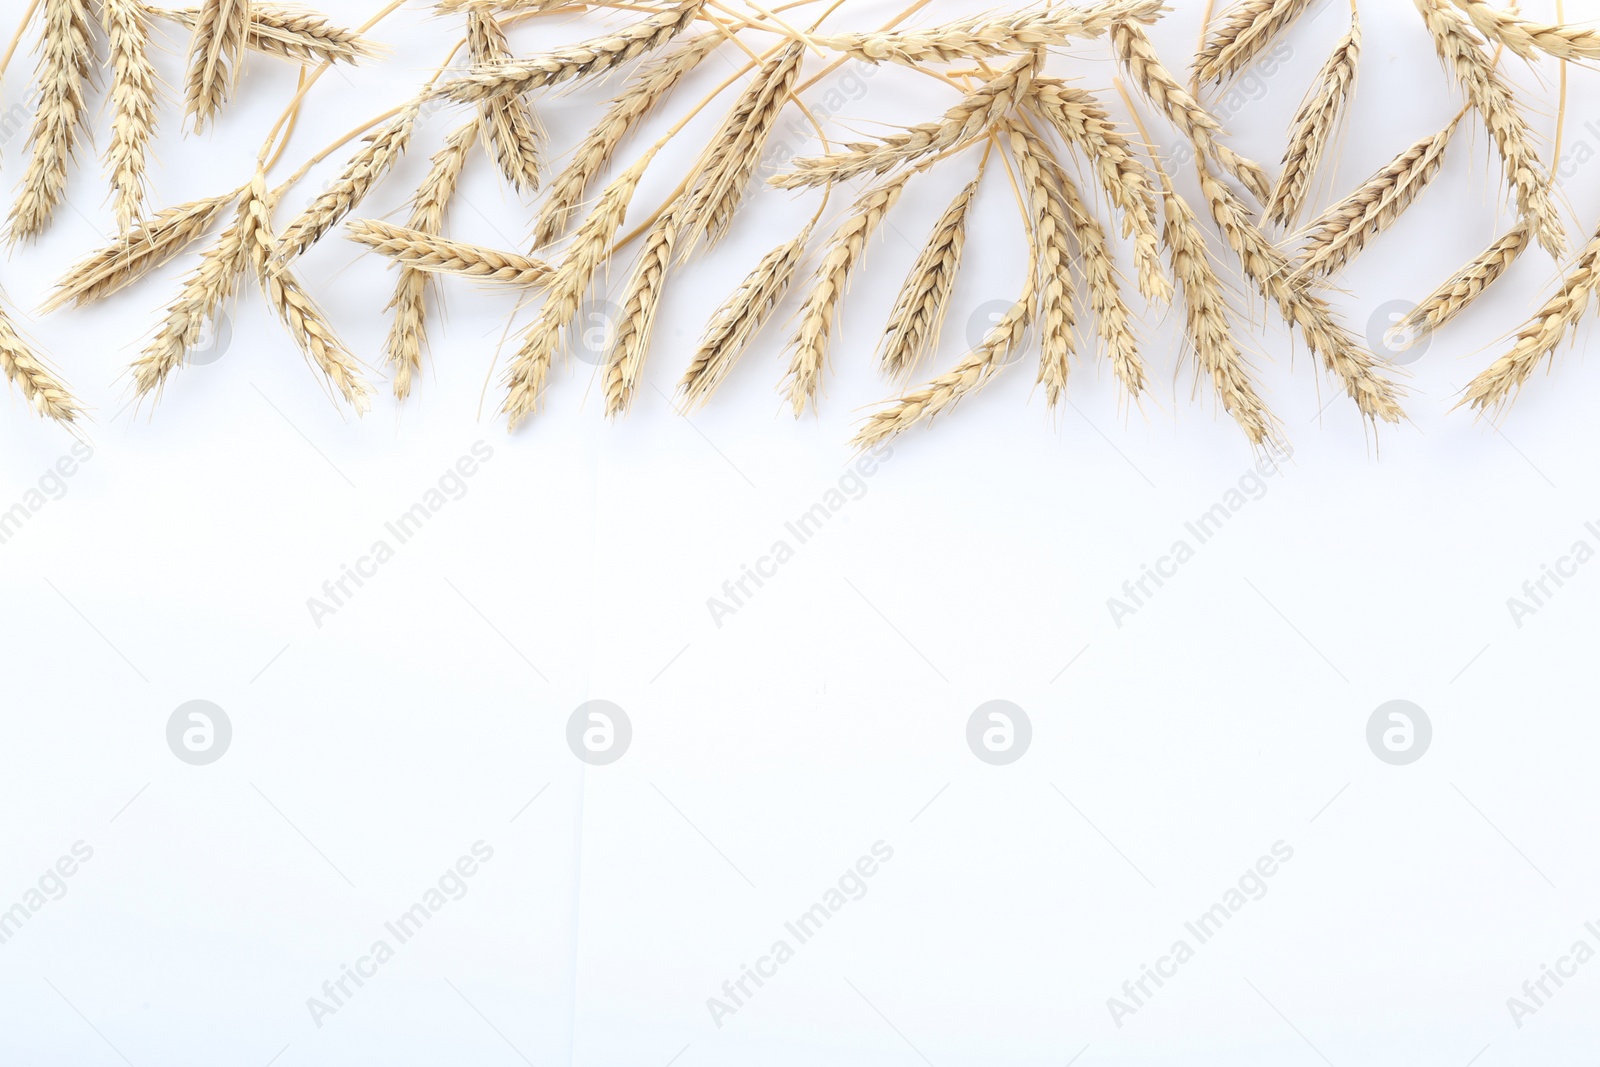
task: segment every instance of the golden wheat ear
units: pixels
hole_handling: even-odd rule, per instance
[[[421,108],[420,104],[411,104],[387,123],[366,137],[364,145],[352,158],[339,178],[285,228],[275,245],[283,258],[288,261],[302,254],[361,203],[381,177],[392,169],[409,146]]]
[[[1195,75],[1201,83],[1222,81],[1237,75],[1309,8],[1312,0],[1242,0],[1226,12],[1207,38],[1195,60]]]
[[[342,63],[353,65],[383,54],[383,49],[369,41],[359,33],[333,24],[326,17],[314,12],[253,3],[245,45],[249,51],[303,64]],[[150,14],[168,19],[192,30],[197,26],[201,12],[198,8],[150,8]]]
[[[195,19],[189,55],[185,97],[187,114],[193,117],[196,131],[202,129],[228,99],[238,82],[251,26],[251,0],[204,0]]]
[[[1464,311],[1508,271],[1530,244],[1531,235],[1526,224],[1521,221],[1448,279],[1388,332],[1390,343],[1408,347],[1419,338],[1439,329]]]
[[[95,303],[131,284],[177,256],[206,234],[235,201],[239,193],[235,192],[176,206],[135,222],[129,231],[104,248],[80,260],[56,285],[54,292],[41,309],[41,313],[50,313],[70,303],[80,307]]]
[[[84,0],[45,0],[35,86],[36,106],[30,137],[32,151],[20,190],[9,217],[8,236],[12,242],[30,241],[46,229],[64,196],[74,150],[87,119],[85,93],[92,71],[93,53],[88,9]]]
[[[111,97],[112,112],[111,139],[105,155],[115,199],[115,212],[120,232],[127,234],[143,211],[147,189],[145,174],[147,149],[155,127],[157,102],[156,74],[148,55],[148,29],[145,10],[140,0],[101,0],[102,21],[107,35],[112,82]]]
[[[72,424],[83,414],[82,409],[68,389],[26,342],[16,329],[2,302],[0,302],[0,367],[9,382],[19,388],[30,408],[42,415],[63,424]]]
[[[423,230],[399,226],[372,219],[357,219],[346,224],[349,238],[393,260],[403,271],[414,271],[429,275],[445,274],[522,288],[537,288],[545,285],[555,271],[548,263],[519,254],[453,240]]]
[[[1032,11],[1010,16],[981,16],[921,30],[851,33],[817,38],[820,46],[874,63],[889,62],[910,65],[980,59],[1029,51],[1036,48],[1068,45],[1077,40],[1098,38],[1119,22],[1155,22],[1165,9],[1163,0],[1104,0],[1085,6],[1062,5],[1046,11]]]
[[[672,262],[674,245],[679,227],[675,205],[664,212],[646,236],[625,293],[620,319],[615,329],[614,339],[605,359],[604,387],[606,415],[613,418],[626,413],[634,402]]]
[[[1283,159],[1281,176],[1266,206],[1267,218],[1285,227],[1292,226],[1307,203],[1314,179],[1321,166],[1326,150],[1336,138],[1341,123],[1348,113],[1357,78],[1362,38],[1358,17],[1353,10],[1351,29],[1337,44],[1319,72],[1308,95],[1294,118],[1291,135]]]
[[[1466,13],[1480,33],[1496,43],[1510,49],[1525,60],[1536,61],[1542,54],[1565,60],[1600,59],[1600,32],[1587,28],[1543,23],[1526,19],[1478,0],[1454,0],[1455,6]]]
[[[937,349],[938,341],[949,307],[965,246],[968,215],[981,183],[981,176],[972,181],[954,198],[933,228],[929,238],[903,285],[890,316],[880,347],[879,362],[885,377],[899,379],[909,375],[920,361]],[[1066,303],[1070,338],[1071,302],[1069,298]],[[1065,271],[1061,269],[1059,281],[1064,288],[1066,282]]]
[[[479,121],[487,136],[488,145],[503,174],[515,189],[533,191],[539,188],[541,147],[545,139],[545,133],[528,102],[518,95],[506,94],[485,99],[479,103]],[[512,61],[513,54],[502,26],[486,8],[477,5],[468,11],[468,44],[473,63],[480,67],[490,67]]]

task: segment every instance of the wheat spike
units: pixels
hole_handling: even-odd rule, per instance
[[[30,407],[40,414],[64,424],[72,424],[83,412],[67,388],[34,352],[17,331],[2,303],[0,303],[0,367],[9,382],[17,386]]]
[[[1199,155],[1209,157],[1224,171],[1239,181],[1259,200],[1264,202],[1271,196],[1271,183],[1259,165],[1239,155],[1218,140],[1223,128],[1176,79],[1164,65],[1142,26],[1132,21],[1120,21],[1112,27],[1113,45],[1129,76],[1147,100],[1167,117],[1191,142]]]
[[[952,201],[934,227],[930,237],[904,283],[890,316],[880,348],[880,366],[887,377],[897,378],[909,375],[920,360],[935,350],[948,309],[964,249],[969,210],[981,183],[981,175],[967,185]]]
[[[344,63],[353,65],[381,54],[382,50],[357,32],[333,24],[323,15],[311,11],[253,3],[245,45],[250,51],[303,64]],[[197,8],[149,8],[147,13],[169,19],[191,29],[197,25],[200,12]]]
[[[1074,226],[1067,217],[1074,207],[1071,198],[1060,186],[1066,175],[1053,162],[1045,145],[1030,131],[1015,122],[1007,124],[1006,134],[1021,175],[1024,198],[1030,218],[1032,246],[1037,250],[1035,268],[1041,276],[1033,282],[1038,294],[1037,316],[1041,333],[1039,381],[1045,386],[1048,403],[1053,407],[1064,398],[1074,341],[1075,312],[1070,284],[1071,254],[1067,238]]]
[[[826,363],[827,349],[839,307],[853,271],[864,252],[867,242],[901,194],[910,175],[908,171],[891,177],[862,195],[853,205],[847,218],[833,234],[812,280],[790,348],[790,364],[783,389],[797,418],[814,402]]]
[[[1171,301],[1172,286],[1162,269],[1154,197],[1148,172],[1132,152],[1128,141],[1096,98],[1087,92],[1051,79],[1036,79],[1029,105],[1052,126],[1067,143],[1075,147],[1087,158],[1099,183],[1121,215],[1123,237],[1132,237],[1140,292],[1153,303],[1163,306]]]
[[[1090,39],[1101,36],[1114,24],[1127,20],[1154,22],[1164,9],[1162,0],[1105,0],[1085,7],[1061,7],[1003,17],[982,16],[921,30],[844,34],[817,38],[818,45],[875,63],[892,62],[910,65],[966,59],[979,59],[1069,44],[1076,39]]]
[[[617,32],[527,59],[514,60],[474,70],[442,84],[437,92],[460,102],[470,102],[505,93],[521,93],[611,69],[666,44],[689,26],[697,16],[706,0],[683,0]]]
[[[337,181],[311,203],[283,232],[274,245],[286,261],[302,254],[361,203],[377,181],[393,167],[408,147],[421,106],[414,103],[364,139],[364,146],[351,160]]]
[[[1389,331],[1393,339],[1408,347],[1417,339],[1440,328],[1464,311],[1489,287],[1505,274],[1530,244],[1531,238],[1527,224],[1520,222],[1447,280]]]
[[[540,12],[573,6],[574,0],[493,0],[492,6],[502,11],[521,12]],[[435,9],[439,14],[457,13],[484,5],[487,0],[436,0]]]
[[[1027,93],[1043,56],[1039,52],[1029,53],[945,112],[940,122],[919,124],[876,143],[846,142],[840,152],[820,157],[801,158],[794,161],[794,171],[773,176],[770,183],[781,188],[797,188],[844,180],[863,174],[882,174],[893,168],[974,140],[989,132]]]
[[[1306,204],[1313,178],[1320,167],[1325,151],[1334,139],[1352,98],[1358,71],[1362,37],[1358,16],[1352,11],[1351,29],[1337,44],[1320,70],[1306,99],[1295,116],[1290,139],[1284,155],[1281,176],[1266,206],[1267,217],[1283,226],[1291,226]]]
[[[71,303],[84,308],[125,287],[178,255],[206,233],[236,199],[237,192],[195,201],[164,210],[152,217],[137,220],[129,231],[104,248],[79,261],[56,285],[54,293],[40,310],[46,314]]]
[[[516,254],[452,240],[416,229],[397,226],[376,220],[362,219],[349,222],[346,227],[352,239],[392,259],[402,268],[432,274],[447,274],[527,288],[543,286],[550,278],[553,269],[542,261]]]
[[[488,143],[505,177],[517,190],[537,190],[539,186],[540,154],[545,135],[530,105],[517,95],[500,95],[482,100],[479,104],[480,121],[487,134]],[[487,9],[480,5],[468,10],[468,42],[473,63],[481,68],[511,61],[513,56],[503,28]]]
[[[385,345],[385,353],[392,371],[392,388],[397,401],[409,397],[415,373],[420,369],[426,338],[427,298],[431,274],[397,257],[401,264],[394,295],[387,308],[395,313]],[[450,134],[444,147],[432,157],[429,172],[414,197],[407,233],[416,236],[400,240],[401,244],[412,249],[438,234],[471,149],[478,137],[479,122],[469,121]],[[361,224],[352,222],[350,229],[354,232]]]
[[[156,120],[156,74],[147,54],[148,33],[143,6],[138,0],[101,0],[102,20],[107,33],[112,81],[111,102],[113,110],[111,140],[105,159],[115,195],[115,209],[119,229],[126,235],[143,209],[146,192],[145,169],[147,148]]]
[[[634,401],[671,264],[678,225],[675,211],[670,207],[647,233],[628,286],[613,343],[606,357],[604,389],[607,416],[614,418],[627,412]]]
[[[1208,36],[1195,60],[1195,74],[1201,82],[1220,81],[1235,75],[1251,62],[1269,44],[1303,14],[1312,0],[1242,0],[1226,12]]]
[[[687,255],[702,237],[715,244],[727,230],[796,79],[804,53],[804,46],[797,42],[777,52],[765,62],[735,104],[697,166],[697,182],[682,215],[687,238],[680,254]]]
[[[1590,307],[1600,286],[1600,232],[1583,249],[1558,291],[1519,331],[1512,348],[1471,381],[1461,402],[1481,411],[1502,407],[1509,403],[1537,367],[1552,356],[1556,348],[1579,323]]]
[[[658,103],[724,39],[715,33],[693,38],[645,67],[620,95],[611,101],[604,115],[575,150],[567,167],[550,182],[536,225],[532,246],[536,249],[552,243],[564,230],[593,180],[609,162],[626,134],[653,110]]]
[[[1302,284],[1309,278],[1327,275],[1339,270],[1364,248],[1369,239],[1390,227],[1432,181],[1443,165],[1444,153],[1459,119],[1433,136],[1420,139],[1310,225],[1308,245],[1290,280],[1292,284]]]
[[[625,216],[639,181],[654,155],[654,147],[605,188],[595,208],[580,227],[559,267],[549,280],[546,300],[538,317],[523,335],[523,342],[506,375],[507,396],[501,410],[507,417],[511,430],[535,411],[557,350],[597,269],[610,253],[610,243]]]
[[[809,225],[798,236],[767,253],[752,272],[712,316],[701,344],[678,386],[687,407],[701,407],[708,401],[770,317],[790,287],[812,231]]]
[[[1510,49],[1525,60],[1536,61],[1542,53],[1564,60],[1600,59],[1600,32],[1590,29],[1543,23],[1526,19],[1478,0],[1454,0],[1455,5],[1468,15],[1476,28],[1487,38]]]
[[[204,0],[196,18],[189,54],[186,88],[186,113],[194,117],[196,131],[200,130],[227,100],[238,81],[251,23],[251,0]]]
[[[1253,223],[1248,212],[1231,189],[1213,175],[1202,158],[1197,162],[1202,191],[1215,222],[1239,260],[1243,271],[1267,299],[1276,303],[1286,321],[1299,328],[1311,352],[1342,384],[1363,415],[1373,421],[1398,422],[1403,416],[1397,387],[1379,373],[1379,363],[1334,316],[1329,304],[1313,291],[1297,289],[1287,281],[1293,267],[1289,259]]]
[[[1445,0],[1413,0],[1435,42],[1439,58],[1465,89],[1472,107],[1478,112],[1494,139],[1505,168],[1507,179],[1517,194],[1519,215],[1528,219],[1540,244],[1554,257],[1561,258],[1565,251],[1566,237],[1557,209],[1549,194],[1550,180],[1534,148],[1531,132],[1510,89],[1480,40],[1461,17],[1445,6]]]
[[[43,11],[43,32],[36,75],[36,107],[30,137],[32,153],[17,199],[9,216],[9,235],[12,241],[32,240],[44,231],[64,195],[70,163],[79,131],[86,122],[85,88],[91,74],[92,50],[87,8],[83,0],[45,0]]]

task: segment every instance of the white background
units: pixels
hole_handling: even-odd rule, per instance
[[[1117,627],[1106,603],[1253,468],[1255,456],[1194,383],[1169,313],[1141,325],[1157,386],[1130,414],[1103,366],[1079,363],[1064,410],[1048,412],[1028,358],[934,426],[905,435],[859,496],[721,628],[706,604],[839,481],[859,419],[891,393],[871,366],[877,331],[926,230],[972,170],[969,155],[912,184],[850,292],[820,414],[794,421],[774,390],[783,368],[781,319],[748,354],[709,408],[686,420],[667,402],[711,310],[817,202],[760,190],[725,243],[674,275],[637,410],[607,425],[592,367],[577,362],[553,380],[543,413],[510,438],[496,419],[499,344],[517,296],[449,280],[426,371],[404,409],[384,394],[363,421],[332,404],[253,286],[244,288],[221,359],[179,372],[158,404],[130,410],[126,371],[193,258],[94,308],[24,321],[92,409],[92,459],[0,551],[6,715],[0,753],[0,908],[12,906],[80,839],[95,854],[0,950],[0,1060],[52,1064],[896,1064],[1563,1065],[1590,1061],[1600,1036],[1600,962],[1586,967],[1518,1029],[1505,1003],[1600,920],[1592,651],[1600,567],[1584,569],[1519,629],[1505,603],[1600,520],[1594,406],[1600,368],[1566,348],[1497,427],[1450,408],[1558,276],[1538,250],[1405,370],[1410,423],[1372,435],[1257,300],[1239,298],[1240,324],[1294,458],[1146,607]],[[1464,128],[1434,189],[1342,277],[1338,304],[1358,331],[1387,301],[1419,299],[1508,224],[1497,166],[1482,131]],[[1408,3],[1364,3],[1367,48],[1352,122],[1331,186],[1348,189],[1459,106]],[[184,139],[168,106],[154,181],[162,206],[238,185],[293,84],[293,68],[258,58],[216,132]],[[393,57],[318,85],[287,158],[292,163],[411,93],[460,25],[408,9],[377,30]],[[940,361],[957,359],[976,308],[1013,298],[1022,274],[1016,205],[998,170],[986,186]],[[299,264],[351,349],[378,367],[392,272],[334,234]],[[1294,56],[1229,117],[1238,149],[1275,167],[1288,119],[1346,19],[1332,3],[1285,38]],[[87,151],[54,230],[2,269],[11,307],[36,308],[57,276],[110,233],[102,176]],[[1139,1012],[1115,1026],[1106,1004],[1281,839],[1295,858]],[[427,927],[319,1028],[306,1005],[480,839],[495,854]],[[895,856],[756,996],[718,1028],[706,1006],[880,839]],[[417,537],[319,628],[306,605],[481,440],[494,455]],[[533,218],[479,152],[448,224],[463,239],[520,248]],[[840,118],[856,134],[937,115],[952,96],[916,74],[885,70],[843,101]],[[0,508],[18,502],[73,442],[13,401],[0,424]],[[1579,244],[1600,212],[1593,79],[1575,71],[1564,184]],[[1410,767],[1383,764],[1366,746],[1367,718],[1390,699],[1414,700],[1433,722],[1432,748]],[[568,715],[590,698],[625,707],[634,741],[617,764],[589,768],[565,744]],[[1026,708],[1034,738],[1020,762],[993,768],[966,747],[968,715],[993,698]],[[194,698],[225,708],[234,739],[218,763],[190,767],[166,747],[168,716]],[[359,215],[396,218],[455,116],[441,113]],[[555,154],[577,142],[606,88],[543,101]],[[717,121],[711,108],[654,168],[639,203],[655,205]],[[1554,131],[1554,72],[1507,59],[1543,138]],[[1185,2],[1154,33],[1175,68],[1194,47],[1199,6]],[[1055,66],[1110,96],[1110,54],[1096,42]],[[662,112],[668,123],[734,62],[719,54]],[[593,31],[559,21],[515,34],[522,52]],[[875,26],[896,6],[859,2],[837,24]],[[283,220],[338,171],[338,155],[284,205]],[[165,78],[179,82],[182,40],[163,27]],[[8,107],[27,94],[27,53],[4,79]],[[374,4],[325,0],[330,16],[357,24]],[[13,183],[26,161],[17,136],[3,147]]]

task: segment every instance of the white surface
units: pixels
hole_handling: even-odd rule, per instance
[[[666,402],[711,309],[815,201],[763,191],[724,245],[676,277],[636,413],[607,426],[587,365],[557,375],[543,414],[512,438],[478,404],[514,296],[450,282],[427,370],[403,412],[385,395],[361,423],[334,407],[254,291],[239,300],[223,358],[179,373],[154,411],[128,412],[125,369],[190,260],[90,311],[57,314],[29,326],[95,411],[92,458],[0,550],[7,716],[0,762],[0,909],[18,901],[79,840],[94,854],[0,951],[0,1059],[13,1064],[811,1064],[1203,1064],[1564,1065],[1590,1061],[1600,1035],[1600,964],[1588,964],[1518,1029],[1505,1003],[1599,921],[1592,651],[1600,568],[1585,567],[1519,629],[1505,603],[1600,520],[1593,404],[1600,368],[1564,351],[1556,378],[1537,377],[1499,431],[1449,408],[1556,277],[1537,252],[1410,367],[1409,424],[1371,437],[1335,391],[1254,300],[1251,339],[1294,457],[1145,607],[1117,627],[1106,604],[1254,467],[1243,438],[1191,392],[1169,316],[1143,327],[1159,389],[1131,418],[1102,368],[1080,366],[1065,413],[1049,415],[1024,363],[933,428],[908,434],[830,523],[719,629],[706,605],[842,478],[852,427],[889,392],[870,367],[874,338],[918,241],[972,166],[967,158],[914,185],[852,291],[819,418],[780,411],[781,329],[769,330],[706,412],[685,421]],[[1484,137],[1458,142],[1435,189],[1346,274],[1340,306],[1359,330],[1385,301],[1418,298],[1487,243],[1506,215]],[[1368,51],[1336,187],[1346,190],[1457,107],[1408,4],[1364,3]],[[259,60],[218,133],[182,143],[166,110],[157,200],[172,203],[243,181],[261,135],[293,87],[292,70]],[[290,152],[295,160],[406,95],[454,29],[417,11],[383,25],[395,59],[319,86]],[[1294,858],[1136,1014],[1115,1026],[1106,1003],[1281,840]],[[390,273],[335,238],[301,264],[352,349],[379,362]],[[306,606],[480,440],[493,450],[465,489],[319,629]],[[1271,163],[1306,84],[1344,23],[1339,4],[1290,36],[1294,59],[1231,118],[1240,150]],[[1020,239],[1010,191],[991,176],[941,360],[956,358],[971,310],[1015,293]],[[453,900],[319,1028],[306,1006],[479,840],[494,852]],[[880,840],[894,856],[742,1009],[715,1026],[707,1005]],[[12,305],[29,307],[109,226],[98,169],[84,166],[50,238],[3,269]],[[0,424],[0,508],[20,499],[73,443],[14,404]],[[449,224],[454,235],[516,248],[531,220],[480,154]],[[841,112],[861,132],[937,113],[950,97],[912,74],[883,72]],[[1600,215],[1593,78],[1576,71],[1568,136],[1575,239]],[[1389,699],[1414,700],[1433,720],[1433,748],[1413,766],[1386,766],[1366,748],[1366,720]],[[573,708],[601,697],[627,709],[633,747],[613,766],[585,767],[564,741]],[[1006,768],[980,763],[964,740],[972,709],[1002,697],[1030,713],[1032,748]],[[223,706],[235,735],[218,763],[189,767],[166,748],[167,718],[192,698]],[[396,213],[451,122],[438,116],[361,215]],[[543,107],[559,151],[580,137],[597,96],[578,92]],[[1197,6],[1184,2],[1157,35],[1174,65],[1192,48]],[[1095,44],[1056,68],[1105,89],[1114,67]],[[1510,62],[1549,135],[1555,94]],[[687,140],[641,194],[651,204],[677,180]],[[326,0],[330,15],[357,23],[369,5]],[[8,100],[26,91],[26,55],[5,80]],[[518,33],[522,50],[574,30]],[[23,161],[20,137],[3,149],[13,181]],[[861,3],[860,25],[878,22],[892,6]]]

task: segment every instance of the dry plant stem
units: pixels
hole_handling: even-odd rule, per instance
[[[147,54],[148,30],[140,0],[101,0],[101,13],[109,45],[109,62],[112,72],[111,104],[112,108],[111,139],[105,158],[115,197],[115,210],[119,229],[126,234],[143,210],[146,193],[145,167],[147,147],[156,122],[156,74]]]
[[[1536,61],[1542,53],[1563,60],[1600,59],[1600,32],[1590,29],[1532,21],[1478,0],[1453,0],[1456,6],[1466,13],[1480,33],[1491,40],[1510,49],[1525,60]],[[1561,18],[1559,10],[1556,17]]]
[[[839,308],[854,269],[863,254],[867,242],[902,193],[911,171],[890,177],[861,196],[852,207],[846,220],[833,234],[813,278],[790,345],[790,364],[783,389],[797,418],[814,402],[826,363],[827,349]]]
[[[1461,403],[1480,411],[1503,408],[1523,386],[1535,368],[1546,361],[1586,314],[1600,286],[1600,233],[1597,233],[1582,252],[1557,293],[1518,332],[1513,347],[1469,383]]]
[[[546,87],[613,68],[664,45],[688,27],[699,13],[705,0],[684,0],[617,32],[531,58],[512,61],[473,71],[443,83],[437,92],[457,101],[469,102],[504,93],[521,93],[535,88]]]
[[[233,203],[238,194],[237,190],[224,195],[180,205],[134,223],[127,233],[109,245],[75,264],[57,285],[54,293],[40,310],[46,314],[70,303],[80,307],[88,306],[127,286],[180,254],[207,232]]]
[[[401,267],[431,274],[447,274],[517,287],[532,288],[544,285],[554,271],[547,263],[517,254],[452,240],[416,229],[397,226],[377,220],[361,219],[347,223],[348,236],[353,240],[393,260]]]
[[[1038,260],[1038,314],[1041,332],[1040,382],[1045,386],[1048,404],[1054,407],[1064,396],[1074,344],[1075,313],[1070,285],[1071,253],[1067,236],[1073,225],[1068,221],[1069,200],[1058,184],[1062,176],[1058,171],[1047,177],[1048,151],[1042,142],[1016,123],[1009,123],[1005,133],[1018,167]]]
[[[1195,75],[1203,83],[1222,81],[1237,74],[1310,6],[1311,0],[1241,0],[1224,14],[1220,24],[1210,34],[1195,59]]]
[[[37,110],[34,114],[31,135],[32,153],[18,197],[10,213],[9,234],[13,241],[33,240],[45,229],[64,194],[76,139],[86,120],[85,90],[90,74],[93,55],[87,6],[82,0],[45,0],[43,11],[43,33],[36,75]]]
[[[1520,222],[1439,287],[1388,333],[1407,348],[1417,339],[1440,328],[1464,311],[1486,290],[1504,275],[1532,242],[1526,223]]]
[[[1112,27],[1112,40],[1120,60],[1143,96],[1169,119],[1192,143],[1200,156],[1209,157],[1221,169],[1239,181],[1259,200],[1265,202],[1271,195],[1270,181],[1259,165],[1239,155],[1218,140],[1223,128],[1174,77],[1163,64],[1143,28],[1138,23],[1123,21]]]
[[[394,295],[387,307],[395,313],[385,345],[385,353],[392,373],[392,389],[397,400],[403,400],[410,394],[415,374],[421,368],[422,353],[427,340],[426,320],[430,273],[402,262]],[[479,122],[469,121],[451,133],[442,149],[432,157],[430,168],[413,201],[408,232],[420,234],[410,244],[436,236],[442,228],[448,205],[453,196],[470,152],[478,137]]]
[[[593,180],[610,161],[626,134],[653,110],[663,98],[723,40],[719,35],[711,32],[692,39],[645,67],[619,96],[611,101],[605,114],[575,150],[567,167],[551,181],[535,227],[533,248],[540,248],[554,241],[564,230]]]
[[[491,152],[507,180],[518,190],[537,190],[539,186],[540,156],[544,133],[530,105],[518,95],[501,95],[482,100],[479,104],[480,122],[486,133]],[[514,58],[503,28],[487,9],[480,5],[469,9],[467,21],[469,48],[473,64],[483,68],[509,62]]]
[[[395,118],[366,138],[366,144],[352,159],[339,179],[305,209],[284,231],[280,240],[274,243],[286,261],[300,255],[349,214],[365,197],[376,182],[394,166],[408,147],[421,106],[414,104],[403,109]]]
[[[808,225],[799,236],[767,253],[752,272],[710,319],[705,336],[678,387],[687,407],[701,407],[708,401],[770,317],[790,286],[812,232]]]
[[[1315,292],[1298,290],[1287,281],[1292,268],[1289,258],[1261,233],[1234,192],[1212,174],[1202,158],[1196,161],[1203,193],[1214,220],[1239,260],[1243,270],[1265,297],[1276,303],[1286,321],[1299,328],[1312,354],[1338,379],[1364,416],[1373,421],[1398,422],[1404,414],[1399,404],[1399,389],[1381,374],[1379,361],[1361,346],[1352,333],[1336,320],[1329,305]]]
[[[231,94],[238,80],[251,24],[251,0],[205,0],[197,16],[189,54],[186,88],[186,113],[194,117],[196,130],[201,130]]]
[[[986,134],[1027,95],[1043,55],[1037,51],[1021,58],[999,75],[947,110],[939,122],[919,124],[876,143],[845,143],[839,153],[794,160],[795,171],[774,176],[770,183],[784,189],[828,184],[865,174],[878,175],[905,164],[971,142]]]
[[[675,205],[665,212],[647,235],[628,285],[614,342],[606,357],[604,387],[606,415],[614,418],[627,412],[634,401],[673,256],[673,245],[679,230]]]
[[[333,24],[320,14],[253,3],[245,45],[251,51],[300,63],[339,63],[356,64],[379,54],[380,50],[356,32]],[[196,8],[174,9],[154,7],[144,9],[151,15],[165,18],[192,29],[197,25],[200,13]]]
[[[76,401],[65,386],[38,357],[16,330],[4,307],[0,303],[0,367],[9,381],[20,389],[28,405],[37,412],[62,424],[72,424],[82,412]]]
[[[1565,253],[1565,233],[1555,205],[1549,194],[1550,179],[1534,147],[1531,130],[1516,103],[1511,90],[1478,38],[1463,19],[1445,5],[1445,0],[1413,0],[1434,40],[1440,60],[1462,85],[1473,108],[1478,112],[1494,139],[1505,168],[1507,180],[1516,192],[1519,214],[1529,220],[1538,242],[1553,256],[1560,259]]]
[[[1352,10],[1351,29],[1338,43],[1316,77],[1311,90],[1294,119],[1291,136],[1284,155],[1281,176],[1266,206],[1267,218],[1284,226],[1291,226],[1305,206],[1313,181],[1328,147],[1334,140],[1353,96],[1358,70],[1362,39],[1358,15]]]
[[[934,227],[930,237],[904,283],[890,316],[880,348],[880,366],[886,376],[895,379],[907,377],[921,360],[935,351],[948,310],[965,245],[968,214],[981,182],[981,173],[955,197]],[[1066,279],[1062,277],[1059,283],[1064,287]]]
[[[1390,227],[1432,181],[1443,165],[1445,149],[1459,122],[1459,116],[1437,134],[1420,139],[1337,204],[1328,209],[1308,227],[1308,242],[1290,283],[1297,284],[1336,272],[1362,251],[1369,239]]]
[[[538,317],[525,333],[521,348],[512,361],[506,379],[508,393],[502,409],[512,429],[535,412],[556,353],[600,264],[608,257],[613,237],[622,223],[639,182],[657,149],[653,148],[608,186],[593,211],[579,228],[561,264],[549,281],[547,298]]]
[[[1089,92],[1049,79],[1036,79],[1033,93],[1028,102],[1035,112],[1052,125],[1066,142],[1079,150],[1088,160],[1102,189],[1121,213],[1123,237],[1133,237],[1139,289],[1150,302],[1163,306],[1171,301],[1173,287],[1162,270],[1151,178],[1106,110]]]
[[[846,34],[814,38],[818,45],[872,62],[893,62],[915,66],[925,63],[984,58],[1027,51],[1039,47],[1068,45],[1075,39],[1091,39],[1102,35],[1117,22],[1128,20],[1154,22],[1163,10],[1163,0],[1105,0],[1085,7],[1061,6],[1051,10],[999,17],[983,16],[921,30]]]
[[[725,234],[797,78],[804,52],[803,45],[794,42],[769,58],[737,101],[707,149],[698,168],[698,178],[682,215],[686,239],[680,254],[687,255],[703,237],[713,244]]]

